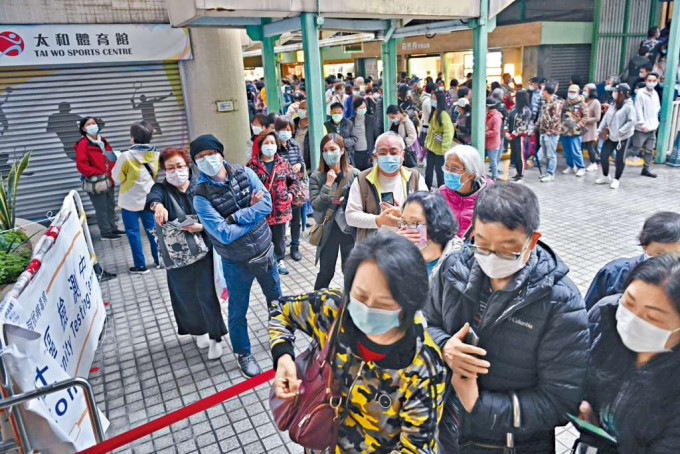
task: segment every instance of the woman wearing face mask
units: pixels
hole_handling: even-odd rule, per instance
[[[619,83],[612,93],[615,102],[607,111],[598,129],[598,136],[605,138],[601,153],[601,161],[602,175],[596,180],[596,184],[610,184],[610,189],[617,189],[620,184],[620,179],[625,167],[625,157],[631,137],[633,136],[636,119],[636,113],[634,105],[630,97],[630,87],[625,83]],[[616,170],[614,180],[609,175],[609,158],[616,150]]]
[[[463,97],[458,99],[454,104],[454,108],[457,114],[455,122],[455,138],[462,144],[469,145],[471,141],[471,107],[468,99]]]
[[[273,388],[277,397],[283,399],[296,398],[300,383],[293,357],[296,330],[303,331],[323,348],[335,322],[340,324],[331,366],[340,388],[339,428],[336,452],[390,452],[437,453],[436,428],[442,413],[446,374],[441,354],[426,331],[420,311],[428,291],[428,282],[426,266],[421,254],[411,242],[390,232],[381,232],[355,247],[346,265],[344,290],[324,290],[295,297],[283,298],[274,303],[270,311],[269,333],[276,372]]]
[[[454,127],[451,119],[446,109],[446,99],[443,91],[437,90],[431,94],[431,103],[432,109],[429,120],[429,128],[425,144],[427,151],[425,180],[428,187],[433,187],[433,176],[436,171],[437,182],[440,186],[444,181],[442,166],[444,165],[444,153],[451,147],[451,143],[454,135]]]
[[[254,145],[259,134],[266,129],[267,119],[266,115],[259,113],[254,116],[251,122],[251,136],[247,142],[246,153],[246,159],[250,159],[253,153]]]
[[[275,122],[275,129],[279,139],[279,152],[280,156],[287,160],[291,167],[293,172],[297,174],[302,192],[299,194],[306,194],[305,188],[308,184],[304,161],[300,145],[293,137],[294,122],[287,116],[280,116]],[[292,218],[290,222],[291,239],[290,252],[291,258],[295,261],[299,261],[303,258],[299,251],[301,226],[302,226],[302,207],[307,202],[307,197],[301,197],[293,201],[292,210]]]
[[[275,131],[271,131],[260,134],[257,143],[260,151],[257,156],[250,160],[247,164],[256,174],[271,194],[273,210],[266,220],[271,230],[275,256],[278,262],[278,273],[286,276],[289,272],[283,259],[285,255],[285,231],[286,223],[292,220],[292,206],[293,194],[300,193],[300,182],[297,174],[287,160],[279,154],[282,146]]]
[[[318,290],[329,286],[335,272],[338,254],[340,252],[343,269],[355,242],[352,233],[344,233],[348,230],[344,210],[338,209],[343,206],[349,188],[360,171],[350,165],[345,151],[343,138],[337,134],[328,134],[321,140],[321,150],[322,158],[319,164],[319,168],[310,176],[310,200],[314,210],[313,215],[315,222],[324,225],[320,244],[317,246],[315,262],[319,262],[319,269],[314,288]]]
[[[214,287],[212,247],[202,225],[197,222],[181,229],[188,232],[201,234],[210,251],[203,259],[186,266],[167,270],[167,279],[171,302],[179,335],[193,335],[199,348],[208,348],[208,358],[212,360],[217,359],[222,355],[221,337],[227,335],[227,329],[223,320],[220,305]],[[165,171],[165,182],[154,184],[146,199],[146,209],[154,214],[154,219],[158,225],[163,225],[167,222],[175,221],[179,216],[175,206],[179,206],[186,216],[196,217],[192,202],[193,192],[190,177],[190,157],[186,150],[169,148],[160,153],[159,166]]]
[[[596,171],[600,168],[598,167],[599,159],[597,155],[597,126],[600,121],[602,109],[601,104],[598,97],[596,84],[590,83],[584,87],[584,96],[588,113],[582,138],[583,146],[588,152],[590,163],[586,170],[588,172]]]
[[[515,163],[516,174],[513,178],[513,182],[522,182],[525,168],[525,151],[528,146],[528,138],[529,134],[533,129],[532,114],[526,90],[519,89],[515,95],[515,105],[508,115],[504,130],[506,140],[510,143],[511,151]]]
[[[350,120],[354,126],[354,132],[357,139],[355,147],[355,154],[354,158],[356,167],[360,172],[371,167],[371,155],[374,148],[375,141],[380,134],[378,128],[374,115],[369,115],[365,99],[360,97],[354,97],[353,106],[355,114]]]
[[[493,180],[485,175],[485,168],[478,151],[474,147],[467,145],[457,145],[445,153],[444,176],[444,183],[439,190],[450,209],[458,225],[457,236],[463,238],[471,225],[476,201],[481,192],[489,186],[494,184]]]
[[[638,265],[629,275],[624,294],[608,297],[599,302],[589,313],[592,345],[587,387],[587,402],[581,403],[581,417],[600,426],[617,439],[618,447],[614,449],[602,449],[597,452],[642,453],[675,453],[680,445],[680,348],[680,255],[665,255],[652,258]]]
[[[112,153],[112,147],[104,137],[99,134],[99,127],[94,117],[84,117],[79,124],[82,137],[74,146],[76,166],[83,179],[95,179],[104,175],[108,178],[109,188],[102,192],[87,192],[95,211],[98,226],[102,239],[117,239],[126,232],[119,229],[116,224],[115,213],[114,183],[111,174],[114,164],[106,152]]]
[[[430,279],[435,275],[441,264],[450,254],[460,249],[463,243],[461,239],[457,237],[458,225],[445,201],[440,194],[432,194],[426,191],[419,191],[411,194],[404,204],[397,234],[401,235],[413,242],[420,249],[427,266],[428,274]]]

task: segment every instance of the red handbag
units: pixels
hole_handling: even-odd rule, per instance
[[[341,400],[337,384],[333,377],[332,360],[336,352],[337,338],[341,319],[344,314],[344,308],[334,324],[327,342],[321,350],[316,342],[295,359],[298,377],[301,381],[298,394],[295,398],[283,399],[276,398],[273,385],[270,394],[269,401],[273,416],[279,430],[288,432],[292,441],[306,448],[317,450],[334,449],[337,439],[340,422],[340,415],[339,411]]]

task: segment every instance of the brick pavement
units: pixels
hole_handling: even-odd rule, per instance
[[[100,408],[112,420],[107,436],[115,435],[243,380],[227,342],[224,356],[218,361],[207,361],[207,350],[199,351],[191,337],[177,335],[166,283],[165,270],[155,270],[144,276],[129,275],[127,270],[132,264],[127,240],[104,241],[95,239],[95,248],[106,270],[117,273],[119,277],[102,285],[104,299],[112,302],[108,310],[108,324],[94,362],[99,370],[90,376]],[[627,168],[618,191],[594,184],[596,175],[589,174],[583,179],[559,174],[564,165],[560,160],[557,179],[552,183],[539,183],[536,170],[528,170],[525,183],[537,191],[540,200],[543,240],[550,244],[571,268],[570,276],[584,293],[595,272],[611,258],[640,254],[636,236],[645,218],[659,209],[680,211],[680,171],[664,166],[654,166],[660,177],[655,180],[639,177],[639,168]],[[263,386],[144,438],[116,452],[151,453],[298,453],[302,450],[274,427],[268,408],[269,386]],[[248,316],[253,353],[263,367],[271,367],[266,326],[267,314],[263,294],[255,284]],[[282,290],[286,295],[312,290],[316,272],[313,260],[315,250],[303,241],[302,249],[304,260],[298,263],[288,260],[291,275],[282,277]],[[557,453],[567,453],[574,438],[573,428],[556,429]],[[339,270],[332,284],[342,285]],[[304,347],[305,340],[300,338],[298,347]],[[92,232],[97,239],[96,226]],[[507,171],[507,160],[502,166]],[[226,321],[226,305],[223,310]]]

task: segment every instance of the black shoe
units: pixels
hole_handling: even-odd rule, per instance
[[[126,233],[126,231],[125,230],[115,229],[111,232],[114,234],[121,235],[125,235]]]
[[[133,267],[129,268],[130,273],[135,274],[145,274],[149,273],[150,270],[145,266],[141,266],[139,267]]]
[[[97,277],[100,283],[101,282],[105,282],[109,280],[115,279],[117,276],[116,274],[107,272],[107,271],[102,270],[102,271]]]
[[[657,178],[657,174],[654,173],[650,171],[647,167],[643,167],[641,174],[643,176],[654,178]]]
[[[247,355],[237,355],[237,363],[240,369],[242,374],[247,378],[253,377],[261,373],[261,368],[257,363],[252,353]]]
[[[290,252],[290,256],[294,261],[298,261],[302,260],[302,256],[300,252],[297,250],[293,250]]]
[[[112,240],[121,238],[121,236],[115,233],[110,233],[106,234],[102,234],[101,237],[103,239]]]

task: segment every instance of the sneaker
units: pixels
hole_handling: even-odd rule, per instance
[[[209,343],[208,359],[211,360],[215,360],[219,359],[222,355],[223,353],[223,349],[221,343],[222,342],[218,342],[215,340],[210,340]]]
[[[198,348],[200,349],[204,349],[209,347],[211,341],[208,332],[204,334],[199,336],[194,336],[195,341]]]
[[[290,256],[294,261],[298,261],[302,260],[302,256],[300,252],[297,250],[293,250],[290,252]]]
[[[539,180],[542,182],[549,182],[554,181],[555,176],[550,174],[546,174]]]
[[[611,182],[611,178],[610,176],[606,176],[602,175],[596,179],[595,183],[598,184],[608,184]]]
[[[122,237],[118,234],[114,233],[109,233],[107,234],[102,234],[101,237],[103,239],[112,240],[119,239]]]
[[[612,189],[618,189],[620,184],[619,180],[617,179],[615,179],[611,182],[610,187]]]
[[[570,167],[568,167],[562,171],[563,172],[561,173],[566,175],[572,173],[573,169]]]
[[[643,167],[641,174],[643,176],[654,178],[657,178],[657,174],[654,173],[649,170],[649,168],[645,167]]]
[[[253,377],[261,373],[261,368],[260,368],[252,354],[248,354],[246,355],[237,355],[237,364],[240,369],[242,374],[247,378]]]
[[[163,269],[164,267],[162,263],[154,262],[154,265],[156,269]]]
[[[135,274],[146,274],[150,272],[150,270],[145,266],[140,266],[138,267],[133,267],[129,268],[130,273]]]
[[[125,235],[126,233],[126,231],[124,230],[116,229],[111,232],[118,235]]]
[[[512,182],[519,184],[524,184],[523,177],[515,177],[517,178],[513,178]]]
[[[576,173],[576,177],[580,177],[584,176],[586,172],[585,168],[579,168]]]
[[[597,163],[592,163],[586,168],[586,172],[591,172],[596,171],[600,168],[599,167]]]
[[[282,260],[281,259],[278,263],[278,271],[280,275],[288,275],[289,273],[289,271],[285,264],[286,263]]]

